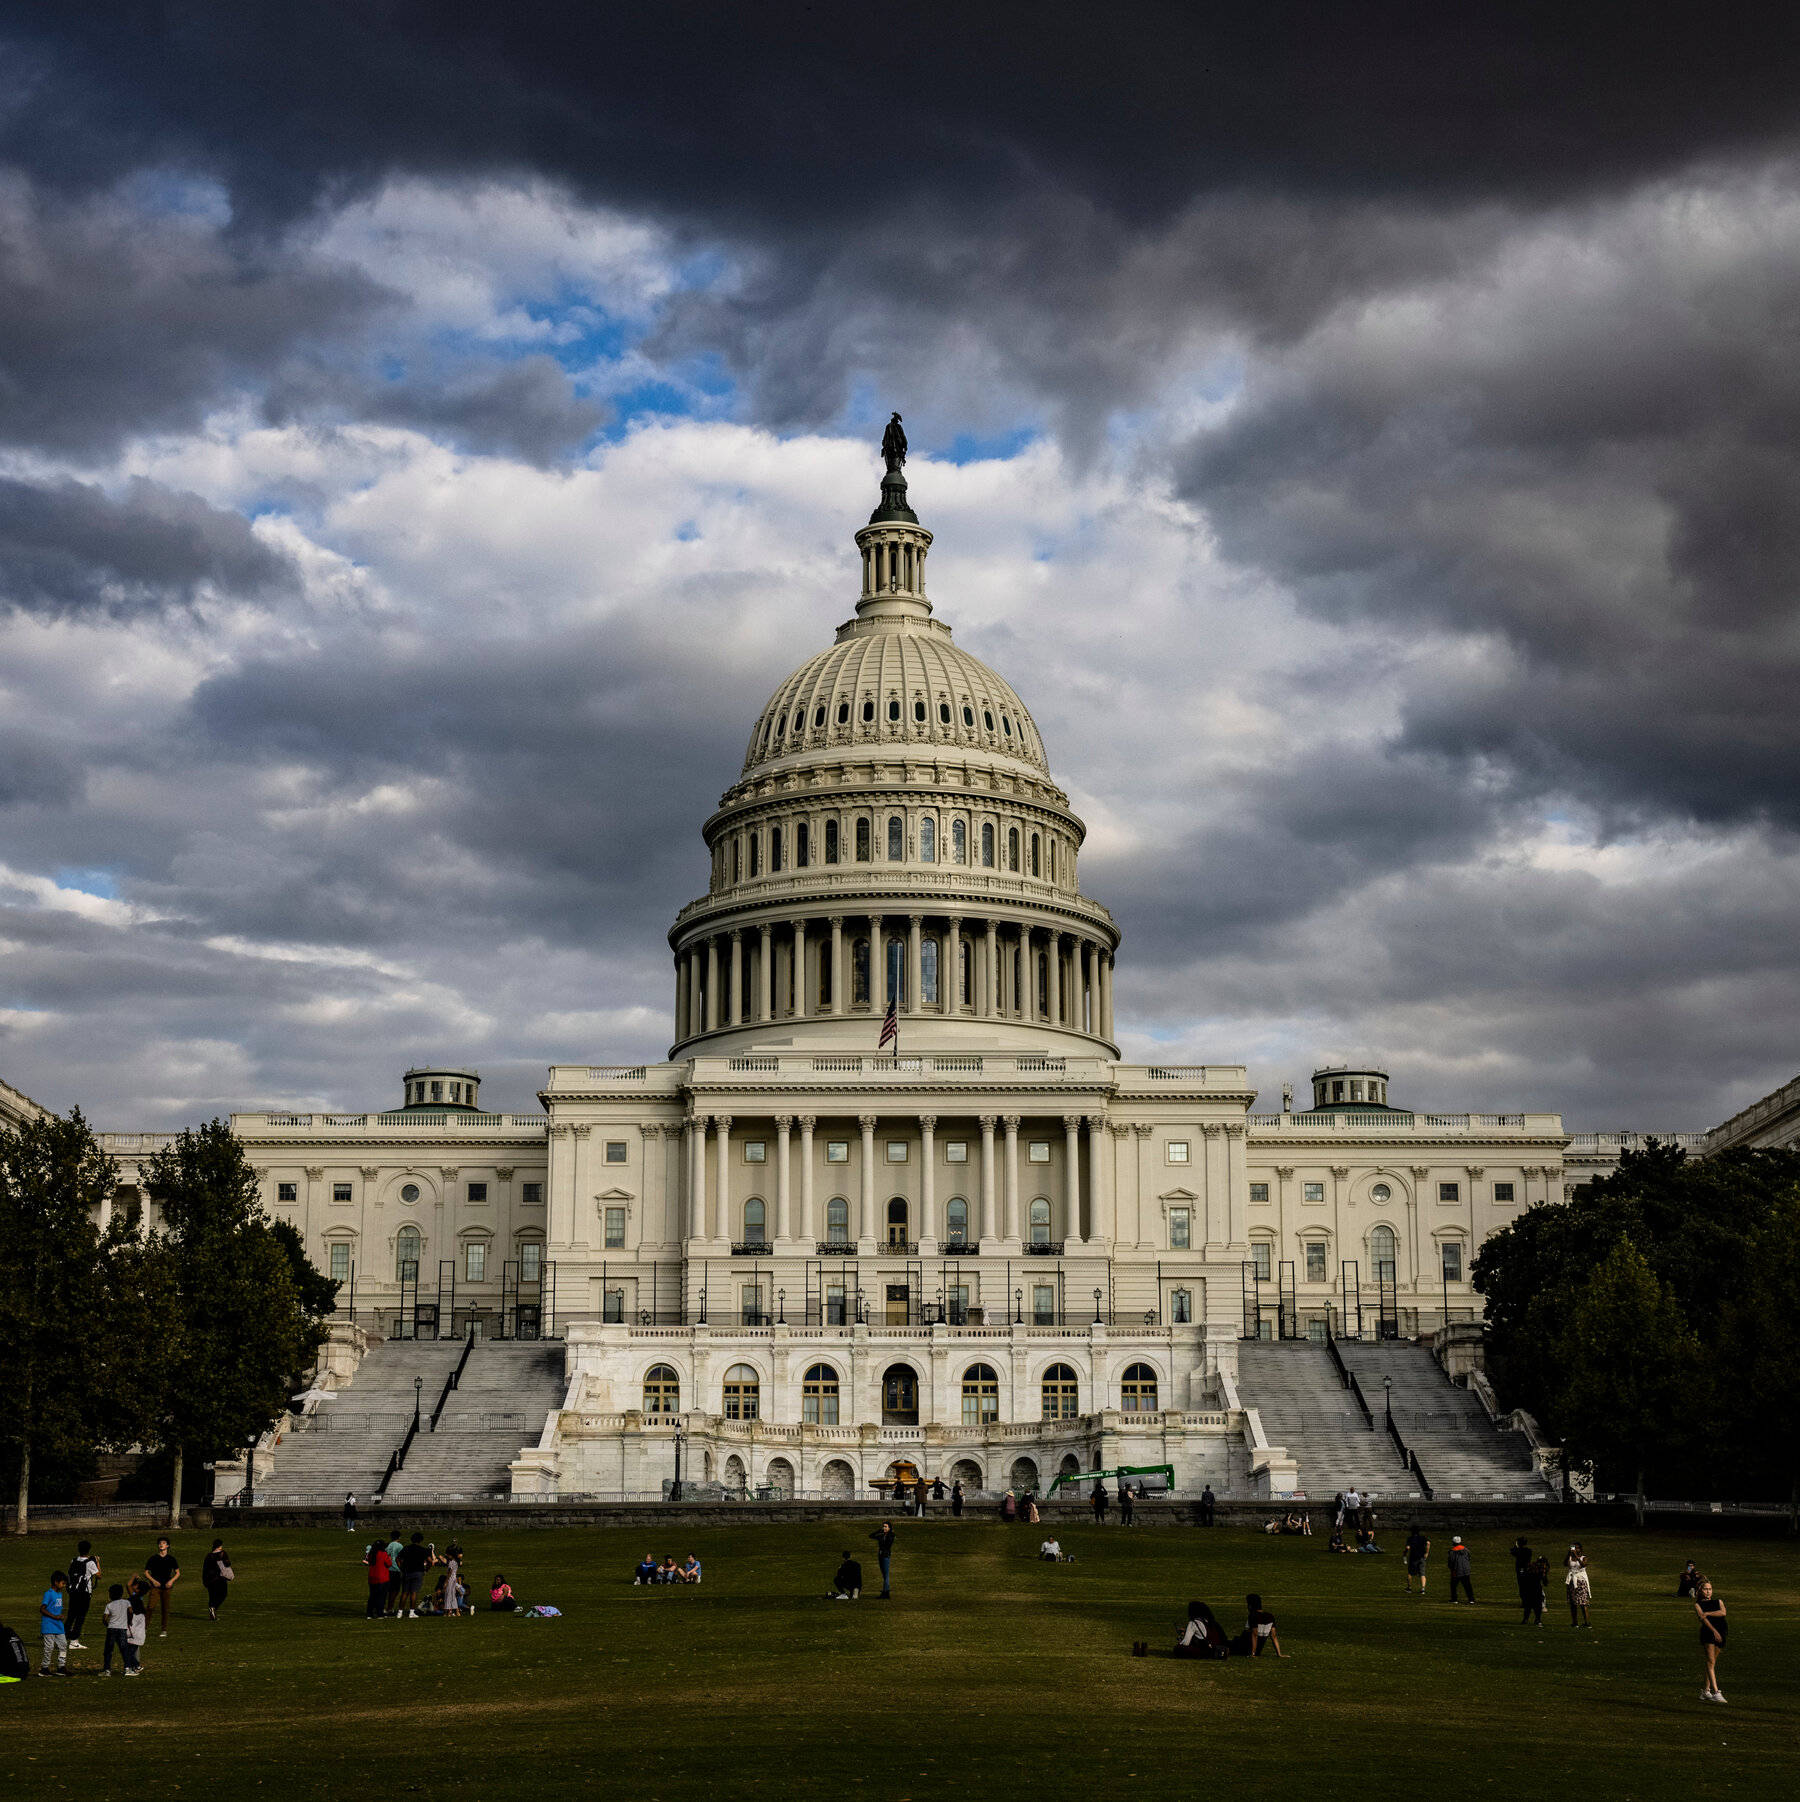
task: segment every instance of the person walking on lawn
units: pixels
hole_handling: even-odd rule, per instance
[[[890,1564],[895,1537],[891,1521],[883,1521],[878,1529],[870,1535],[876,1546],[878,1562],[882,1579],[882,1588],[877,1599],[891,1599]]]
[[[1458,1601],[1458,1588],[1462,1590],[1468,1605],[1474,1605],[1470,1554],[1461,1535],[1455,1534],[1448,1556],[1450,1584],[1450,1600],[1454,1606]]]
[[[167,1637],[170,1592],[180,1578],[180,1565],[172,1552],[169,1538],[163,1537],[158,1539],[157,1550],[146,1562],[144,1578],[157,1595],[160,1611],[159,1637]]]

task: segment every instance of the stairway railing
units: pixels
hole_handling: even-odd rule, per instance
[[[462,1350],[456,1365],[449,1374],[430,1418],[430,1430],[435,1433],[442,1413],[452,1392],[459,1388],[461,1376],[469,1360],[475,1340],[475,1326],[472,1321],[468,1326]]]
[[[1364,1418],[1365,1426],[1370,1430],[1374,1429],[1373,1414],[1354,1372],[1349,1369],[1342,1358],[1328,1319],[1324,1344],[1342,1386],[1350,1392]]]
[[[1426,1478],[1415,1453],[1407,1446],[1394,1419],[1390,1409],[1385,1414],[1386,1430],[1403,1463],[1418,1482],[1424,1499],[1434,1500],[1434,1490]]]

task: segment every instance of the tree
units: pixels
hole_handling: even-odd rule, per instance
[[[27,1531],[33,1461],[59,1460],[79,1468],[91,1457],[95,1444],[106,1440],[107,1316],[106,1254],[121,1234],[103,1235],[97,1223],[115,1191],[115,1169],[77,1109],[66,1118],[41,1117],[0,1132],[0,1372],[0,1437],[16,1455],[17,1532]]]
[[[1786,1489],[1792,1530],[1800,1531],[1800,1195],[1789,1195],[1750,1242],[1740,1293],[1726,1306],[1723,1319],[1721,1366],[1733,1374],[1721,1398],[1727,1411],[1725,1425],[1729,1440],[1746,1463],[1763,1468],[1773,1488]]]
[[[1644,1519],[1646,1466],[1673,1441],[1693,1436],[1695,1423],[1711,1417],[1701,1390],[1702,1348],[1671,1287],[1662,1283],[1629,1238],[1622,1238],[1595,1269],[1554,1344],[1564,1373],[1554,1415],[1563,1433],[1566,1452],[1578,1463],[1632,1472],[1639,1525]]]
[[[321,1314],[300,1291],[287,1248],[262,1210],[259,1182],[229,1124],[218,1120],[184,1133],[148,1162],[145,1185],[162,1210],[162,1225],[148,1253],[147,1290],[166,1289],[170,1314],[158,1390],[157,1439],[173,1456],[171,1520],[178,1520],[185,1461],[189,1455],[209,1460],[232,1454],[267,1426],[287,1404],[295,1375],[313,1359],[324,1336]]]

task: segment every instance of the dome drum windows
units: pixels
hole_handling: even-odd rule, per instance
[[[905,860],[905,823],[900,815],[891,815],[887,823],[887,862],[900,862]]]
[[[919,830],[919,860],[924,863],[934,863],[937,859],[937,828],[935,818],[929,815],[921,819]]]

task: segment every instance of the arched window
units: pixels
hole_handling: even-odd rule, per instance
[[[1032,1201],[1029,1208],[1029,1242],[1036,1244],[1048,1243],[1050,1238],[1050,1204],[1047,1199],[1039,1198]]]
[[[1030,839],[1030,872],[1034,878],[1040,876],[1040,834],[1033,832]]]
[[[783,833],[781,828],[775,826],[770,830],[769,853],[769,865],[771,873],[779,873],[783,867]]]
[[[1056,1363],[1046,1369],[1041,1380],[1042,1418],[1048,1422],[1075,1418],[1078,1412],[1078,1383],[1075,1371],[1068,1364]]]
[[[950,704],[945,700],[940,700],[938,708],[940,723],[947,725],[952,724],[952,716]]]
[[[871,859],[871,832],[869,820],[865,816],[855,822],[855,860],[860,863],[868,863]]]
[[[862,723],[866,725],[873,723],[875,715],[875,702],[870,698],[865,698],[862,704],[861,713]]]
[[[1035,958],[1037,977],[1037,1012],[1040,1017],[1047,1017],[1049,1010],[1049,965],[1047,953],[1038,953]]]
[[[1392,1228],[1384,1224],[1378,1224],[1370,1233],[1370,1254],[1376,1280],[1392,1282],[1396,1277],[1396,1236]]]
[[[834,1246],[848,1245],[848,1204],[844,1198],[835,1198],[826,1203],[827,1241]]]
[[[793,719],[793,730],[797,735],[803,731],[805,722],[805,711],[802,707],[796,709]]]
[[[643,1412],[647,1415],[673,1415],[679,1411],[679,1379],[674,1368],[666,1364],[656,1364],[646,1373],[643,1386]]]
[[[840,860],[840,829],[838,820],[830,819],[825,822],[825,864],[836,865]]]
[[[1121,1386],[1121,1405],[1124,1412],[1153,1412],[1158,1410],[1158,1380],[1153,1367],[1143,1363],[1133,1363],[1124,1371]]]
[[[982,716],[985,730],[991,734],[995,728],[994,716],[991,709],[984,708]]]
[[[814,714],[813,725],[815,730],[823,729],[826,722],[826,707],[821,704],[816,707]]]
[[[894,1197],[887,1203],[887,1243],[890,1248],[904,1247],[908,1242],[908,1203],[904,1198]]]
[[[854,941],[852,953],[852,1004],[868,1004],[870,997],[870,943],[866,937],[859,937]]]
[[[723,1411],[727,1420],[753,1420],[759,1418],[759,1378],[754,1368],[746,1364],[735,1364],[726,1371],[723,1387]]]
[[[920,998],[922,1005],[935,1006],[940,1000],[939,967],[940,948],[936,937],[924,939],[921,944]]]
[[[421,1254],[422,1236],[418,1228],[409,1224],[401,1226],[396,1238],[396,1279],[402,1282],[417,1281]]]
[[[961,1386],[962,1408],[962,1424],[966,1426],[980,1425],[998,1420],[998,1382],[995,1370],[987,1364],[978,1363],[970,1366],[964,1373]]]
[[[921,821],[919,835],[919,851],[920,861],[928,863],[936,862],[936,823],[934,817],[927,815]]]
[[[838,1425],[840,1418],[839,1376],[834,1368],[826,1364],[815,1364],[807,1369],[803,1381],[802,1400],[803,1422],[822,1425]]]
[[[916,1425],[918,1421],[918,1388],[917,1373],[908,1365],[896,1364],[887,1368],[882,1377],[883,1425]]]
[[[904,860],[905,850],[905,829],[903,819],[897,814],[889,817],[887,825],[887,861],[898,862]]]
[[[1020,834],[1017,827],[1010,827],[1007,834],[1008,870],[1014,873],[1020,872]]]
[[[753,1198],[744,1203],[743,1224],[743,1239],[748,1244],[766,1243],[766,1205],[762,1200]]]
[[[962,1247],[968,1243],[968,1205],[965,1199],[957,1198],[947,1203],[946,1216],[946,1227],[947,1243]]]
[[[967,832],[966,823],[961,819],[957,819],[952,822],[951,834],[952,861],[959,866],[967,863]]]
[[[984,822],[981,827],[981,863],[984,868],[995,868],[995,838],[994,827],[991,822]]]
[[[811,845],[809,824],[802,822],[795,826],[795,868],[804,868],[809,866]]]

